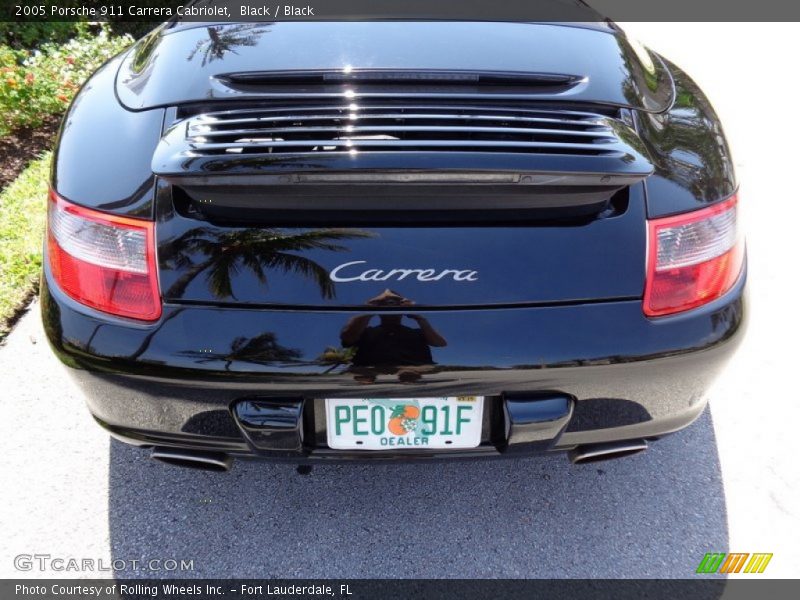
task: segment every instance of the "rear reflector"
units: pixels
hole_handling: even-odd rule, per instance
[[[48,249],[51,271],[56,282],[63,291],[78,302],[111,314],[148,321],[158,320],[162,313],[155,262],[154,223],[149,221],[116,216],[80,207],[65,201],[51,190],[48,208]]]
[[[733,286],[741,271],[744,255],[744,245],[737,227],[737,199],[734,195],[728,200],[705,209],[679,215],[648,221],[648,252],[647,279],[644,300],[644,313],[649,316],[660,316],[681,312],[707,303],[721,296]]]

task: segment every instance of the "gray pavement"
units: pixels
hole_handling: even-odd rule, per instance
[[[788,107],[765,112],[758,109],[763,94],[754,82],[781,82],[781,98],[798,98],[797,83],[782,76],[784,63],[764,63],[762,43],[787,60],[798,55],[800,41],[789,25],[632,25],[628,28],[688,70],[712,97],[723,116],[736,151],[748,230],[752,309],[749,335],[736,358],[711,392],[711,408],[693,426],[654,445],[646,454],[613,462],[573,467],[562,457],[490,462],[316,467],[310,475],[300,475],[291,466],[239,462],[229,474],[217,475],[179,469],[150,462],[143,452],[113,442],[91,421],[80,394],[47,348],[35,308],[17,326],[0,353],[0,577],[47,576],[94,577],[98,572],[17,571],[14,556],[28,554],[129,561],[123,575],[147,577],[166,573],[131,569],[130,560],[192,560],[194,569],[179,574],[194,577],[689,577],[705,552],[771,552],[775,554],[765,576],[800,577],[800,472],[796,460],[799,398],[795,381],[798,327],[791,317],[797,291],[797,230],[800,214],[795,145],[800,129]]]

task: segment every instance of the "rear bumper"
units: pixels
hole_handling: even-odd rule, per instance
[[[704,410],[706,391],[741,340],[746,324],[745,275],[724,298],[682,315],[654,320],[644,318],[639,300],[564,306],[421,312],[449,342],[446,348],[433,348],[434,366],[369,368],[369,385],[364,384],[363,370],[335,360],[340,330],[353,313],[341,311],[311,312],[166,305],[162,319],[152,326],[111,318],[74,303],[51,285],[46,274],[42,287],[42,316],[51,346],[84,391],[90,412],[113,436],[138,446],[166,446],[223,452],[236,456],[308,462],[377,459],[419,459],[515,456],[571,449],[580,445],[631,439],[654,439],[687,426]],[[327,448],[324,397],[436,397],[455,395],[486,395],[482,444],[473,450],[372,452],[338,451]],[[296,422],[275,427],[282,419],[264,419],[261,429],[246,421],[244,402],[299,408]],[[535,403],[543,398],[564,398],[569,413],[543,418]],[[241,351],[257,335],[268,342],[256,352]],[[509,401],[524,404],[509,409]]]

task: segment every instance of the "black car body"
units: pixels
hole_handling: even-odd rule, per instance
[[[705,393],[744,332],[744,250],[736,219],[736,183],[732,161],[719,121],[703,93],[682,70],[630,40],[614,25],[458,22],[283,22],[279,23],[167,23],[101,68],[83,88],[64,121],[53,166],[47,251],[41,294],[44,324],[53,349],[84,389],[90,412],[112,435],[174,463],[225,468],[232,457],[317,460],[454,458],[570,451],[575,461],[625,455],[645,448],[648,442],[690,424],[705,408]],[[379,417],[414,440],[437,428],[411,430],[436,403],[481,401],[474,444],[398,447],[383,423],[368,425],[388,439],[385,448],[336,447],[329,434],[334,399],[369,399]],[[341,422],[360,417],[341,407]]]

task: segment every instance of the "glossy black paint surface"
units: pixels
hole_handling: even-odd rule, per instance
[[[714,303],[680,316],[652,321],[642,315],[640,301],[613,302],[560,307],[418,312],[448,341],[445,347],[432,348],[432,363],[422,365],[382,364],[357,365],[342,343],[341,333],[353,312],[301,311],[168,306],[159,325],[137,327],[123,320],[110,319],[74,303],[44,281],[41,304],[46,331],[57,354],[84,389],[92,414],[118,437],[137,444],[179,445],[248,455],[263,453],[231,416],[232,407],[249,398],[302,398],[315,404],[315,414],[324,414],[323,398],[360,395],[402,397],[455,395],[466,392],[500,398],[503,394],[536,395],[546,391],[576,398],[567,431],[528,450],[567,449],[579,444],[659,436],[685,426],[700,414],[705,404],[705,391],[741,340],[746,314],[743,278],[729,294]],[[359,455],[330,451],[322,443],[301,453],[306,459],[359,459]],[[481,448],[457,456],[495,455],[504,444],[487,438]],[[317,423],[317,440],[324,440],[324,423]],[[286,450],[264,454],[274,458],[287,458]]]
[[[526,452],[537,447],[541,450],[547,449],[553,439],[557,439],[568,425],[573,413],[575,399],[564,394],[507,394],[503,399],[505,428],[504,435],[505,450]]]
[[[563,90],[536,92],[537,99],[607,104],[659,111],[668,107],[674,95],[669,75],[657,59],[635,51],[626,38],[595,30],[526,23],[451,22],[281,22],[275,23],[213,25],[177,31],[161,30],[142,40],[122,65],[116,90],[124,106],[136,110],[195,101],[249,99],[284,93],[295,97],[307,91],[300,86],[270,93],[251,86],[232,85],[222,77],[229,74],[258,72],[359,69],[429,69],[433,70],[543,73],[576,76],[587,80]],[[175,86],[175,73],[195,73],[180,86]],[[332,86],[331,95],[343,97],[343,91]]]
[[[305,403],[303,398],[287,399],[260,399],[254,398],[237,402],[233,407],[232,413],[250,443],[257,448],[274,453],[280,453],[284,452],[289,455],[302,451],[304,440],[303,413]]]
[[[157,231],[160,280],[163,298],[170,302],[225,303],[229,305],[336,306],[363,306],[387,287],[419,306],[459,307],[529,303],[546,304],[641,297],[644,288],[645,206],[642,185],[632,187],[619,213],[600,219],[557,222],[531,227],[489,225],[478,222],[470,226],[294,228],[269,226],[223,227],[176,214],[171,202],[158,214]],[[391,275],[393,269],[417,270]],[[327,274],[344,281],[333,282]]]
[[[88,207],[155,220],[163,316],[153,325],[113,317],[77,304],[57,289],[46,265],[41,290],[44,327],[56,353],[84,389],[91,412],[114,435],[135,444],[183,447],[276,459],[349,460],[365,456],[327,449],[324,398],[359,396],[412,397],[476,394],[486,396],[483,438],[478,449],[435,454],[448,457],[488,456],[570,449],[578,445],[629,439],[653,439],[687,425],[704,409],[704,393],[741,339],[746,319],[745,274],[724,298],[674,317],[648,319],[642,314],[647,218],[697,209],[727,198],[737,188],[730,155],[719,121],[704,95],[681,70],[630,44],[620,32],[551,25],[480,23],[283,23],[194,27],[151,34],[128,55],[112,60],[85,85],[65,119],[53,168],[52,185],[65,199]],[[459,210],[458,198],[480,199],[480,188],[427,193],[440,210],[401,217],[402,208],[367,218],[335,209],[348,187],[314,189],[311,200],[329,198],[332,209],[300,211],[287,222],[280,210],[259,207],[259,198],[278,196],[279,190],[260,177],[265,172],[346,171],[354,162],[338,153],[280,161],[210,160],[186,176],[155,177],[151,162],[162,137],[183,117],[211,105],[216,109],[276,93],[229,75],[250,71],[323,69],[344,73],[347,66],[365,69],[420,69],[518,71],[585,76],[589,80],[525,91],[531,105],[596,111],[619,124],[648,170],[638,168],[636,182],[545,181],[582,170],[568,155],[550,156],[528,199],[531,211]],[[498,172],[510,168],[502,153],[406,153],[368,155],[359,166],[378,172]],[[356,274],[373,270],[367,280],[333,281],[330,272],[348,262]],[[234,203],[215,213],[202,211],[215,185],[218,196]],[[375,199],[399,203],[406,191],[401,185]],[[516,157],[512,168],[536,164],[536,156]],[[433,454],[389,454],[380,458],[430,458]],[[414,270],[413,275],[381,277],[393,269]],[[508,189],[491,185],[494,194],[505,199]],[[536,206],[536,194],[547,199],[545,211]]]
[[[662,216],[699,209],[728,197],[735,192],[737,185],[731,153],[723,131],[722,125],[709,101],[701,90],[681,69],[669,63],[677,91],[675,102],[667,113],[658,114],[634,113],[640,137],[647,147],[656,171],[647,181],[649,217]]]
[[[488,154],[471,151],[453,153],[445,157],[441,153],[423,151],[410,153],[384,152],[361,153],[354,155],[347,153],[327,153],[310,156],[306,154],[252,155],[233,158],[229,156],[197,156],[183,141],[183,122],[166,134],[154,155],[152,169],[170,182],[185,186],[212,186],[216,184],[247,181],[255,185],[263,185],[263,179],[284,174],[364,171],[381,172],[404,170],[415,172],[437,169],[443,172],[501,172],[524,174],[535,179],[569,185],[613,185],[617,187],[638,182],[654,171],[637,136],[626,127],[623,133],[629,143],[642,151],[633,150],[621,156],[569,156],[544,154],[533,157],[519,154],[503,153]]]
[[[165,111],[161,108],[136,112],[125,111],[119,104],[112,89],[121,61],[132,62],[133,52],[145,52],[150,59],[151,71],[157,54],[167,60],[173,60],[159,51],[150,53],[138,46],[125,56],[109,61],[84,87],[65,118],[53,167],[53,185],[65,198],[82,205],[134,216],[149,216],[153,212],[154,184],[150,164],[159,141]],[[733,162],[718,118],[704,94],[679,68],[669,63],[670,98],[658,108],[667,107],[666,111],[656,114],[635,110],[621,116],[634,124],[656,172],[646,179],[648,216],[655,217],[696,209],[728,197],[736,188]],[[596,36],[612,38],[611,44],[624,45],[630,42],[618,40],[622,34],[576,28],[539,25],[541,29],[575,37],[575,45],[588,57]],[[497,157],[475,157],[467,162],[457,157],[458,164],[471,169],[491,168]],[[431,156],[403,157],[407,168],[418,169],[432,166]],[[341,158],[330,155],[319,158],[325,168],[342,169]],[[182,30],[162,36],[157,33],[139,43],[158,44],[161,39],[183,35]],[[163,85],[167,90],[183,89],[185,85],[175,86],[174,74],[164,77]],[[623,87],[628,95],[635,94],[647,84],[630,82]],[[218,69],[236,54],[225,53],[211,62]],[[541,55],[557,63],[560,53],[549,51]],[[569,107],[577,98],[567,97],[558,101]],[[437,168],[447,167],[449,163],[440,156]],[[628,63],[636,52],[622,53]],[[381,161],[374,161],[369,168],[381,168]],[[368,61],[373,67],[379,63],[377,57]],[[664,62],[658,57],[652,57],[656,66]],[[188,73],[182,64],[177,73]],[[442,29],[449,24],[431,23]],[[347,65],[342,62],[334,67],[342,69]],[[308,168],[300,161],[294,167]],[[232,163],[230,172],[235,172],[236,165]],[[515,27],[533,27],[516,23]],[[216,169],[217,176],[226,174]],[[187,32],[206,28],[190,28]],[[297,23],[282,23],[293,27]]]
[[[160,139],[164,111],[160,109],[134,114],[120,106],[115,96],[113,86],[121,58],[117,57],[105,64],[84,86],[76,97],[62,123],[52,167],[52,185],[62,197],[78,204],[122,215],[152,218],[155,179],[150,166],[152,150]]]
[[[434,372],[421,378],[421,384],[445,378],[448,370],[475,369],[482,371],[543,369],[568,366],[627,363],[707,349],[726,341],[739,329],[744,317],[742,298],[745,276],[727,296],[700,308],[679,315],[652,320],[642,314],[640,300],[633,300],[560,306],[426,311],[408,307],[399,312],[377,307],[363,311],[260,309],[165,305],[163,318],[153,326],[107,316],[68,299],[58,288],[48,289],[43,315],[56,351],[65,352],[88,368],[110,367],[112,372],[137,373],[182,379],[203,376],[263,381],[263,376],[294,381],[306,376],[322,383],[318,391],[330,392],[353,378],[346,375],[353,361],[343,351],[342,331],[354,315],[370,317],[376,326],[383,316],[402,320],[403,325],[418,328],[410,316],[424,316],[447,342],[432,349]],[[478,392],[502,393],[502,379],[499,388],[486,389],[490,384],[481,384]]]

